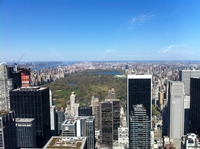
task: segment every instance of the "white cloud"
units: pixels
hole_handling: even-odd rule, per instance
[[[137,16],[132,18],[130,21],[130,23],[128,27],[127,28],[128,31],[132,30],[132,28],[136,25],[141,25],[151,20],[152,18],[153,20],[153,17],[157,14],[141,14]]]
[[[180,49],[182,52],[183,49],[182,48],[188,45],[184,44],[177,44],[175,45],[171,45],[167,47],[163,47],[162,49],[157,52],[158,53],[164,53],[175,52],[179,51],[180,53]]]

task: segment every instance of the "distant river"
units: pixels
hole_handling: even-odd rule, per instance
[[[73,61],[69,62],[58,62],[52,63],[52,62],[48,64],[48,63],[47,61],[46,65],[36,66],[31,68],[31,70],[34,70],[32,71],[37,70],[41,70],[47,68],[51,68],[61,66],[67,66],[68,65],[78,63],[76,61]]]

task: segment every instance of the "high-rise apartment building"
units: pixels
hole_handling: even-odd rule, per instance
[[[15,123],[16,125],[15,117],[15,113],[12,111],[0,111],[0,148],[3,149],[17,149],[17,145],[16,132],[16,128]]]
[[[190,95],[190,78],[195,77],[200,77],[200,70],[182,70],[180,71],[179,72],[179,81],[180,81],[184,82],[185,86],[185,93],[186,95]]]
[[[20,87],[22,88],[15,89],[11,91],[10,92],[10,99],[11,109],[15,111],[16,115],[16,117],[21,118],[35,118],[36,130],[36,147],[43,147],[46,142],[50,139],[51,135],[50,116],[50,103],[49,92],[49,88],[45,87]]]
[[[197,78],[191,78],[191,82],[190,87],[191,85],[190,92],[190,119],[189,117],[190,121],[190,132],[194,133],[200,136],[200,78],[198,77],[199,78],[195,77]]]
[[[152,98],[152,75],[128,75],[127,78],[127,123],[129,128],[129,117],[131,113],[132,110],[133,112],[133,105],[142,104],[146,110],[146,113],[149,118],[150,122],[151,121],[152,109],[152,104],[151,106]]]
[[[150,122],[149,118],[146,113],[146,109],[142,106],[144,105],[133,105],[133,111],[131,113],[129,123],[129,148],[133,148],[133,149],[137,148],[148,149],[151,147],[151,136],[150,138],[151,132],[151,120]]]
[[[35,122],[34,118],[16,118],[16,125],[17,141],[17,147],[20,148],[35,148],[36,146],[36,131]]]

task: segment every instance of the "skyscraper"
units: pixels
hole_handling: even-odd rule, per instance
[[[73,91],[70,97],[70,114],[73,116],[78,116],[78,111],[79,103],[76,103],[76,98],[75,100],[76,96],[74,92]]]
[[[34,118],[16,118],[16,125],[17,141],[17,147],[20,148],[32,148],[36,147],[36,131],[35,122]]]
[[[190,119],[191,123],[190,128],[190,132],[195,133],[198,135],[200,135],[200,78],[198,77],[199,78],[195,77],[197,78],[191,78],[191,82],[190,87],[191,85],[190,92]]]
[[[185,93],[186,95],[190,95],[190,78],[195,77],[200,77],[200,70],[182,70],[180,71],[179,72],[179,81],[180,81],[184,82],[185,86]]]
[[[107,147],[113,147],[113,140],[118,140],[118,128],[120,125],[120,100],[118,99],[107,99],[106,101],[101,103],[101,123],[102,139],[102,143]]]
[[[13,89],[13,83],[11,78],[9,78],[8,73],[8,68],[6,63],[2,62],[1,64],[0,62],[0,110],[4,110],[9,111],[10,109],[10,102],[9,91]]]
[[[146,110],[146,113],[149,118],[150,122],[151,121],[152,109],[151,100],[152,102],[152,88],[151,90],[152,82],[152,75],[128,75],[127,78],[127,123],[129,128],[129,117],[132,110],[133,112],[133,105],[142,104]]]
[[[0,148],[5,149],[17,149],[17,145],[16,132],[16,125],[15,127],[16,122],[15,119],[15,115],[13,111],[0,111]]]
[[[184,94],[184,83],[179,81],[170,81],[170,79],[167,83],[167,100],[168,102],[166,107],[165,110],[167,110],[166,115],[166,117],[164,117],[164,126],[163,126],[166,131],[166,135],[169,136],[170,139],[173,139],[173,143],[174,143],[176,147],[180,148],[180,141],[179,141],[182,136],[183,134],[184,136]],[[165,129],[166,128],[168,129]]]
[[[95,128],[96,130],[100,130],[100,107],[99,98],[94,98],[96,97],[92,96],[91,101],[92,111],[92,115],[96,116],[95,117]]]
[[[136,148],[149,149],[151,144],[150,141],[151,121],[150,122],[149,118],[146,113],[146,109],[142,106],[144,105],[133,105],[133,111],[131,113],[130,117],[129,132],[129,147],[134,149]]]
[[[43,147],[45,143],[49,140],[51,136],[50,117],[50,103],[49,92],[49,88],[39,87],[20,87],[22,88],[15,89],[11,91],[10,92],[10,99],[11,109],[15,111],[16,115],[16,117],[21,118],[35,118],[36,128],[36,146],[40,148],[41,147]]]

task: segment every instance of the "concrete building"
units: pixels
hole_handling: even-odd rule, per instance
[[[184,89],[184,83],[179,81],[170,81],[170,79],[167,83],[167,97],[168,103],[166,109],[166,115],[164,123],[165,124],[164,127],[167,128],[167,137],[168,135],[170,139],[174,139],[173,140],[174,145],[178,148],[180,148],[180,139],[184,133],[184,94],[185,96]]]
[[[13,111],[0,111],[0,148],[3,149],[17,149],[17,145],[16,132],[16,128],[15,123],[16,125],[15,116],[15,115]]]
[[[62,127],[62,136],[78,136],[76,137],[86,136],[87,138],[87,149],[94,149],[95,147],[95,125],[94,116],[80,116],[76,117],[70,116],[63,122]]]
[[[191,78],[191,82],[190,87],[191,85],[190,94],[191,92],[190,97],[190,132],[194,133],[200,136],[200,79],[199,77],[197,78]]]
[[[179,72],[179,80],[183,82],[184,82],[185,86],[185,93],[186,95],[190,95],[190,78],[195,77],[200,77],[200,70],[182,70],[180,71]]]
[[[108,97],[107,95],[106,99],[116,99],[115,96],[115,89],[113,88],[108,91]]]
[[[78,116],[78,110],[79,104],[77,103],[76,102],[75,96],[76,98],[76,96],[74,92],[73,91],[70,97],[70,114],[73,116]]]
[[[16,118],[16,124],[17,140],[17,147],[20,148],[35,148],[36,146],[36,129],[35,122],[34,118]]]
[[[13,83],[11,77],[10,79],[8,75],[8,71],[7,64],[3,62],[1,63],[0,64],[0,110],[4,110],[9,111],[10,109],[10,100],[9,91],[13,89]]]
[[[129,126],[129,148],[142,148],[149,149],[151,146],[151,122],[148,117],[147,112],[143,105],[139,105],[133,105],[133,111],[131,112]]]
[[[118,127],[118,147],[127,147],[128,149],[129,143],[129,132],[128,127]]]
[[[72,117],[74,116],[70,116],[63,122],[61,128],[62,126],[62,136],[77,136],[77,121]]]
[[[100,130],[101,129],[100,126],[101,121],[100,118],[100,107],[99,98],[95,98],[93,95],[91,98],[92,113],[93,116],[95,116],[95,130]]]
[[[15,89],[11,91],[10,92],[10,99],[11,109],[15,111],[16,117],[21,118],[35,118],[36,128],[36,147],[41,148],[39,147],[43,147],[46,142],[50,139],[51,135],[50,113],[50,105],[49,88],[45,87],[20,87],[22,88]]]
[[[59,149],[59,148],[66,149],[87,149],[87,137],[71,137],[57,136],[53,136],[46,144],[43,148],[44,149],[56,149],[54,148]]]
[[[150,121],[151,121],[152,111],[152,104],[151,106],[152,98],[152,75],[128,75],[127,78],[127,123],[129,128],[129,117],[131,113],[132,110],[133,112],[133,108],[132,105],[142,104],[146,110],[148,116]]]

